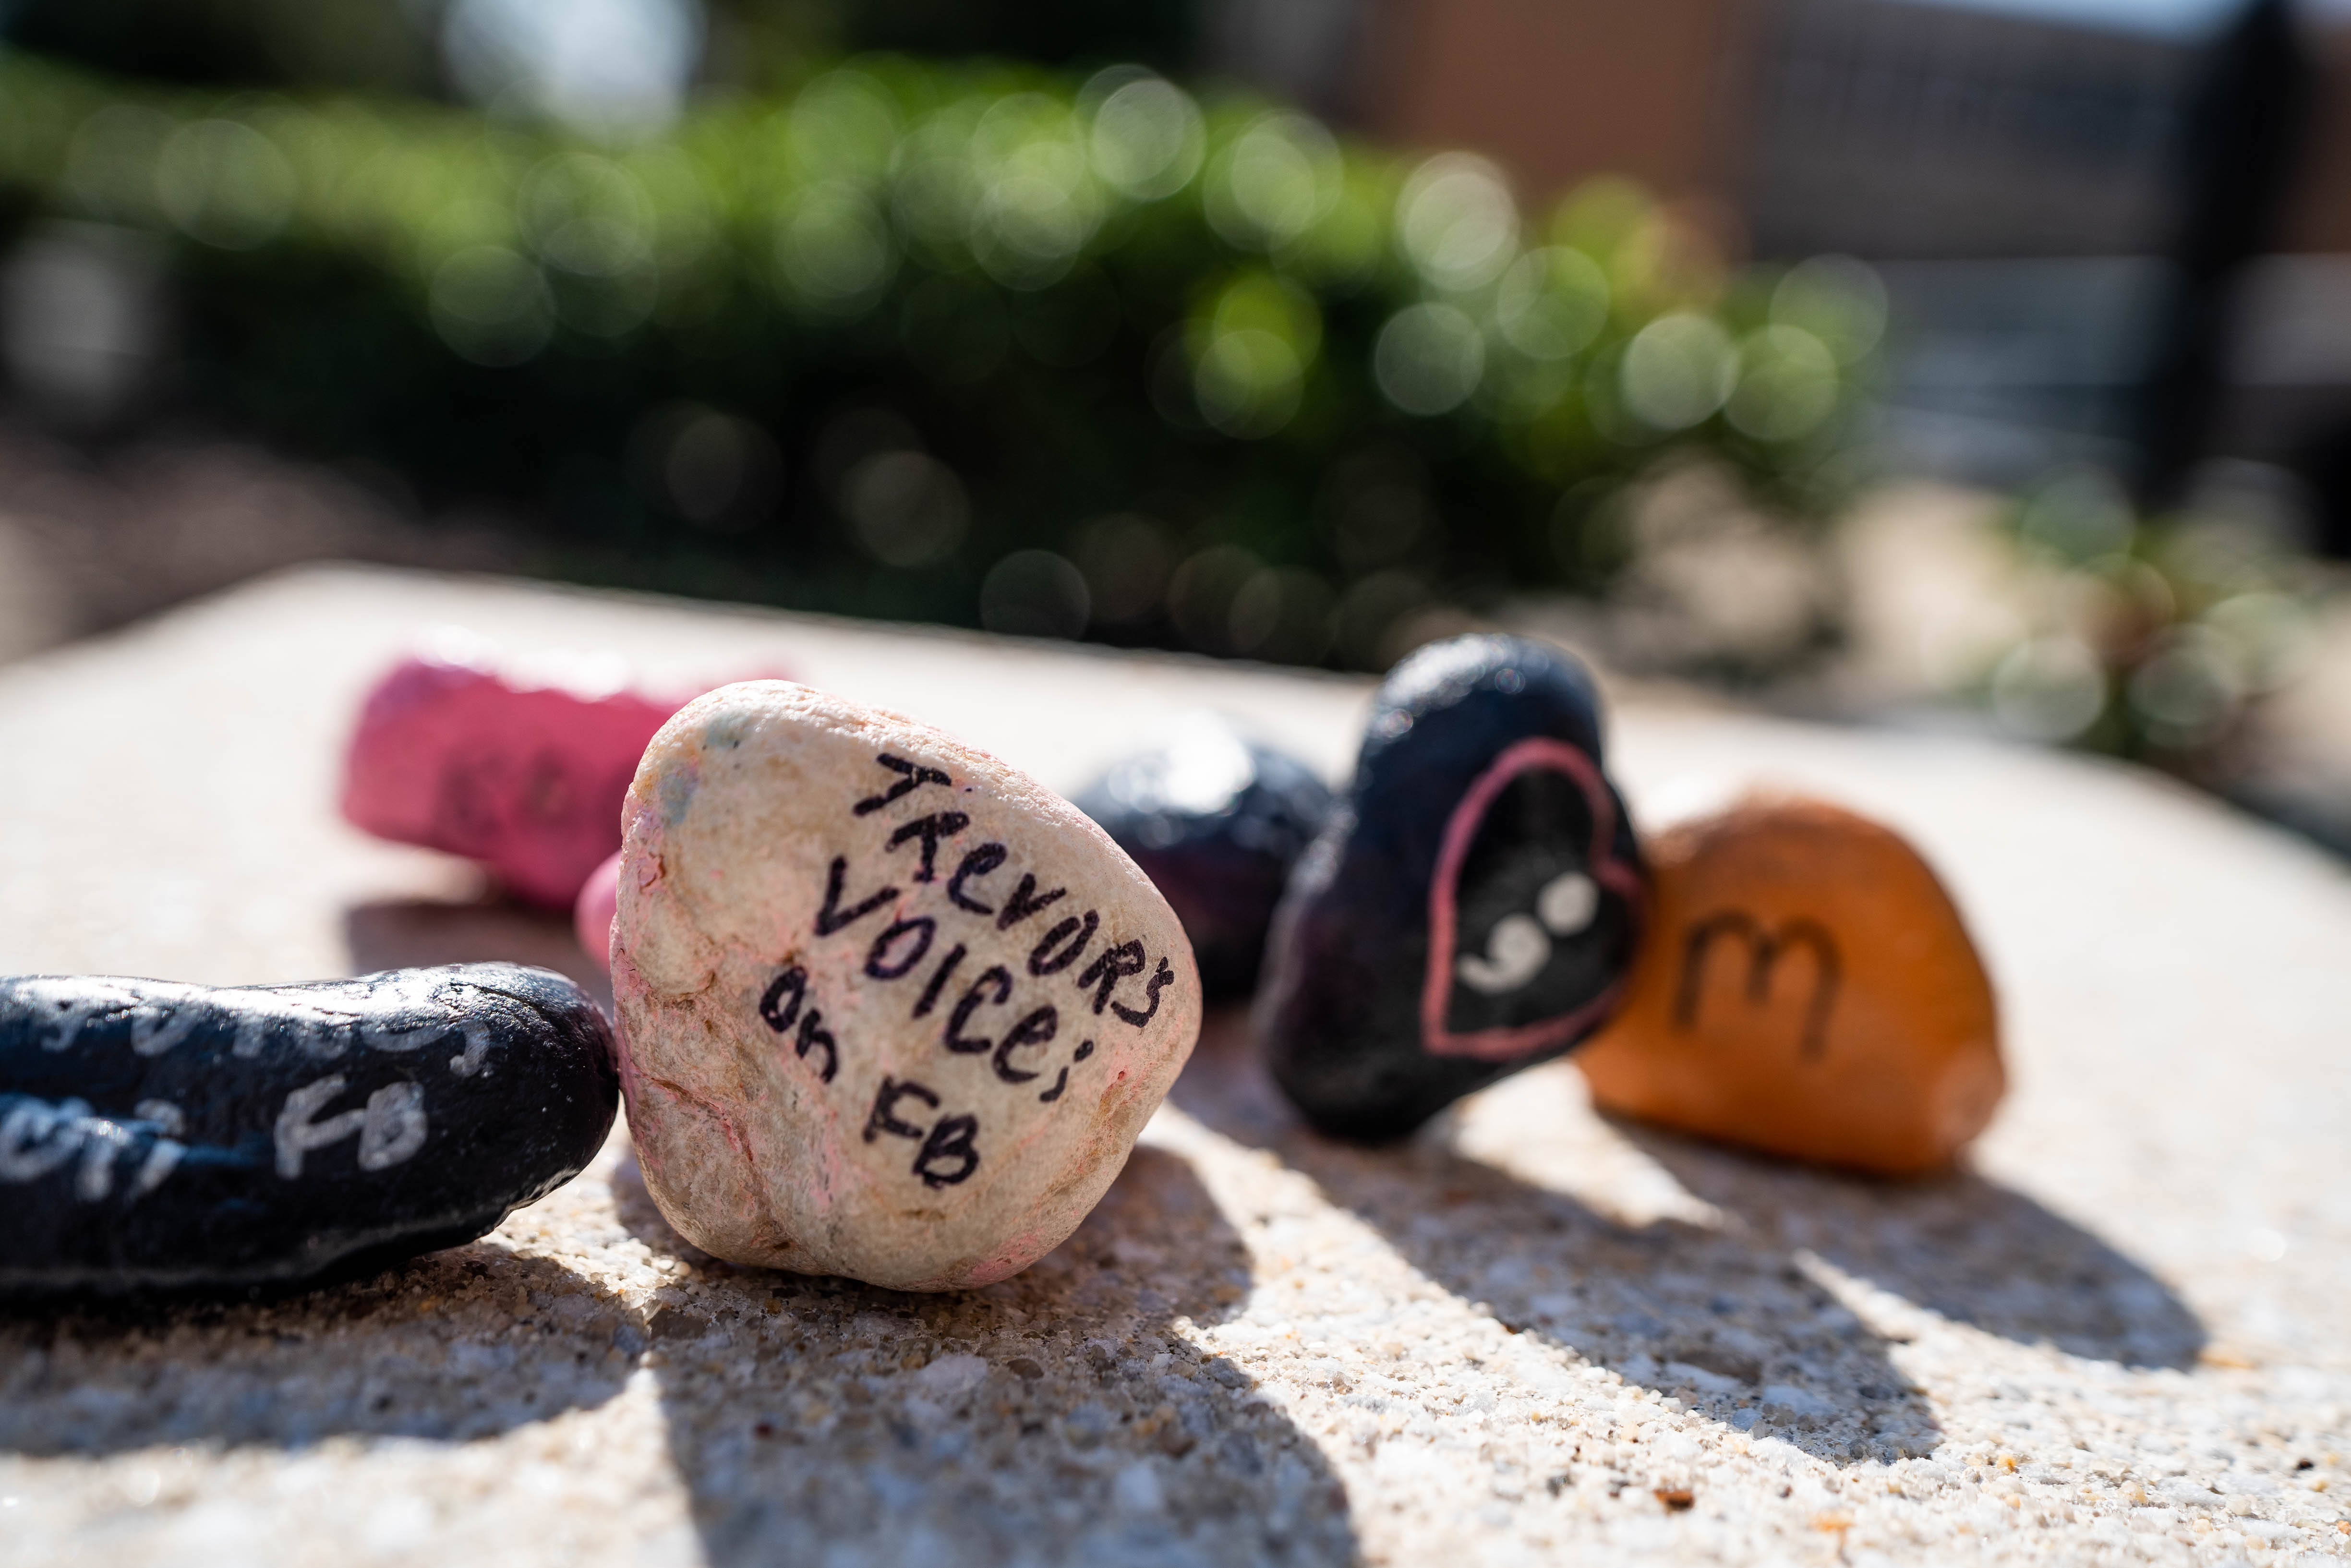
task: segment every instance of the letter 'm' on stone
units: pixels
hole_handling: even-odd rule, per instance
[[[1892,830],[1823,800],[1765,795],[1652,832],[1646,847],[1654,885],[1653,935],[1636,958],[1621,1012],[1578,1058],[1596,1104],[1764,1153],[1905,1176],[1945,1166],[1988,1122],[2005,1090],[1994,991],[1955,904],[1922,856]]]

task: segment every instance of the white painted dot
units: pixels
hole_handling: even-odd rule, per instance
[[[1596,915],[1599,900],[1598,887],[1589,876],[1578,872],[1570,872],[1552,880],[1540,891],[1536,910],[1544,926],[1555,935],[1563,936],[1587,929]]]
[[[1499,921],[1489,934],[1485,954],[1466,954],[1457,960],[1456,971],[1463,982],[1482,995],[1499,995],[1518,989],[1532,979],[1550,960],[1552,943],[1534,919],[1521,914],[1512,914]]]

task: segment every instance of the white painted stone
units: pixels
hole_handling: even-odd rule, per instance
[[[1023,1269],[1065,1239],[1105,1190],[1191,1051],[1202,1016],[1195,963],[1176,919],[1147,878],[1085,816],[1025,775],[925,726],[787,682],[729,685],[690,703],[653,740],[630,791],[613,954],[627,1107],[648,1190],[679,1232],[718,1258],[923,1291],[986,1284]]]

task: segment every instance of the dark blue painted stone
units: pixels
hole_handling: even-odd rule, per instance
[[[110,977],[0,977],[0,1298],[71,1293],[236,1292],[323,1282],[473,1239],[578,1174],[599,1150],[615,1117],[618,1086],[611,1030],[590,998],[560,975],[507,964],[467,964],[304,985],[225,989]]]
[[[1179,919],[1192,945],[1206,995],[1212,999],[1248,996],[1256,984],[1271,917],[1295,862],[1323,825],[1332,805],[1332,795],[1305,763],[1246,739],[1217,722],[1187,724],[1165,744],[1120,762],[1074,800],[1151,878]]]
[[[1638,852],[1620,799],[1603,773],[1597,697],[1583,666],[1548,645],[1483,634],[1431,644],[1398,665],[1376,694],[1353,786],[1296,871],[1274,924],[1254,1024],[1275,1079],[1318,1130],[1363,1142],[1402,1137],[1458,1097],[1579,1043],[1614,1010],[1635,946],[1645,898]]]

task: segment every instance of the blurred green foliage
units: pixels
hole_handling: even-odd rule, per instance
[[[17,53],[0,57],[0,175],[13,224],[63,218],[141,230],[168,243],[183,398],[208,418],[404,475],[431,507],[486,498],[536,522],[559,574],[712,596],[1314,663],[1383,665],[1416,613],[1551,586],[1593,587],[1614,565],[1602,516],[1623,485],[1669,454],[1698,450],[1772,509],[1802,517],[1822,509],[1884,308],[1865,277],[1823,262],[1774,274],[1728,272],[1698,235],[1627,185],[1604,182],[1531,217],[1493,167],[1461,153],[1408,160],[1345,145],[1311,117],[1238,98],[1201,103],[1156,74],[1123,67],[1076,82],[1033,67],[940,67],[875,56],[820,74],[789,97],[709,100],[657,138],[619,147],[435,103],[131,89]]]
[[[1982,688],[1996,718],[2010,733],[2147,761],[2212,783],[2227,772],[2229,754],[2262,700],[2303,673],[2327,583],[2320,568],[2261,519],[2213,509],[2146,519],[2136,513],[2118,484],[2100,470],[2062,472],[2022,497],[2005,518],[2022,567],[2014,611],[1992,645],[2007,644],[1983,671]]]

